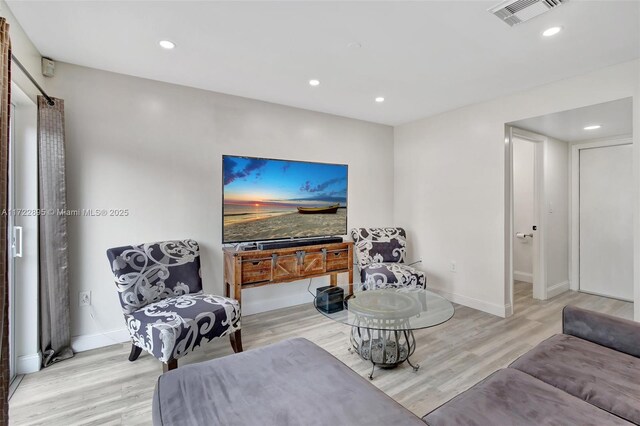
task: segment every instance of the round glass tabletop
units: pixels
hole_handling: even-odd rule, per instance
[[[391,288],[362,291],[357,291],[344,302],[337,298],[332,286],[319,290],[313,304],[319,312],[330,319],[344,324],[362,328],[393,331],[410,330],[432,327],[444,323],[454,315],[454,307],[447,299],[433,292],[422,289]],[[345,287],[344,294],[348,293]]]

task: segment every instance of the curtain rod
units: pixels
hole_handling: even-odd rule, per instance
[[[21,63],[13,53],[11,55],[12,59],[22,71],[45,98],[49,106],[54,106],[55,104],[54,100],[51,98],[31,75]]]

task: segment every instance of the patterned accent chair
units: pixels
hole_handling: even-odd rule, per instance
[[[387,287],[404,288],[426,288],[426,276],[423,272],[405,264],[406,244],[406,231],[402,228],[355,228],[350,232],[353,239],[356,256],[361,276],[362,290]]]
[[[176,240],[112,248],[106,251],[111,266],[124,316],[133,344],[129,360],[135,361],[143,349],[161,361],[165,372],[178,367],[176,360],[215,338],[229,335],[234,352],[242,352],[241,333],[241,314],[239,302],[233,299],[203,293],[200,267],[199,244],[192,240]]]

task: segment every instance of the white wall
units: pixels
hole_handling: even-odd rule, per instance
[[[0,0],[0,16],[5,17],[10,26],[9,30],[12,46],[12,54],[16,56],[21,63],[38,82],[42,85],[46,79],[41,72],[41,56],[12,13],[4,0]],[[18,85],[34,102],[39,93],[35,87],[28,79],[24,73],[14,64],[12,68],[12,81]]]
[[[569,192],[569,143],[548,137],[544,143],[544,191],[546,204],[544,208],[545,220],[545,261],[547,292],[547,299],[569,290],[569,205],[570,201]]]
[[[423,266],[429,276],[429,286],[447,295],[457,302],[499,315],[506,315],[510,308],[510,293],[506,275],[505,254],[505,124],[517,120],[628,97],[634,96],[634,127],[640,128],[639,100],[640,88],[640,61],[635,60],[491,101],[470,106],[398,126],[394,129],[395,195],[394,222],[407,228],[411,247],[416,255],[424,260]],[[634,137],[634,152],[637,187],[635,193],[635,251],[640,254],[640,179],[637,173],[640,165],[640,145],[637,131]],[[635,256],[636,317],[640,320],[640,256]],[[457,273],[449,272],[450,260],[457,261]]]
[[[69,236],[72,336],[85,336],[76,340],[76,347],[86,348],[122,338],[124,324],[105,250],[122,244],[190,237],[201,242],[204,286],[209,293],[224,294],[221,243],[221,155],[230,154],[341,163],[349,164],[349,227],[393,224],[393,131],[391,127],[106,72],[58,62],[56,74],[47,87],[51,94],[66,100],[68,208],[121,208],[131,210],[129,217],[69,217]],[[243,292],[243,314],[309,301],[306,282],[250,289]],[[78,291],[91,290],[96,322],[90,316],[90,308],[78,308]],[[328,281],[317,279],[315,285]],[[99,334],[107,332],[106,340]]]
[[[513,257],[514,280],[533,283],[533,242],[531,238],[517,239],[514,233],[519,232],[527,234],[532,232],[532,227],[535,223],[534,218],[534,173],[535,147],[533,142],[514,138],[513,143],[513,192],[514,214]]]
[[[489,102],[471,106],[396,127],[393,133],[389,127],[68,65],[59,63],[58,75],[46,85],[53,95],[65,98],[67,110],[69,204],[70,208],[128,208],[133,212],[129,218],[70,218],[72,333],[98,341],[103,333],[122,339],[122,320],[104,250],[116,244],[190,236],[199,239],[203,246],[203,272],[206,290],[222,294],[222,263],[220,251],[220,155],[224,153],[350,163],[349,226],[395,224],[407,227],[412,257],[425,259],[423,265],[429,276],[429,286],[443,292],[457,302],[499,315],[506,315],[509,296],[505,290],[504,267],[504,123],[534,116],[632,96],[637,107],[639,62],[633,61]],[[263,307],[273,308],[306,300],[304,281],[279,287],[265,287],[244,293],[245,314]],[[92,290],[95,322],[91,319],[87,308],[77,308],[77,291]],[[370,200],[393,199],[394,211],[378,204],[372,209]],[[457,262],[457,273],[449,272],[449,261]]]

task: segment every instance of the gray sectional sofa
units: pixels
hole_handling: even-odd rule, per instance
[[[185,366],[160,376],[153,401],[153,419],[155,425],[396,425],[448,426],[453,425],[621,425],[640,424],[640,324],[574,307],[566,307],[563,312],[563,333],[549,338],[504,369],[500,370],[420,419],[383,393],[324,350],[304,339],[293,339],[266,347],[198,364]]]
[[[563,309],[563,334],[552,336],[519,358],[508,367],[495,373],[424,417],[425,422],[432,426],[465,425],[549,425],[553,424],[572,425],[621,425],[640,424],[640,324],[630,321],[574,307],[568,306]]]

